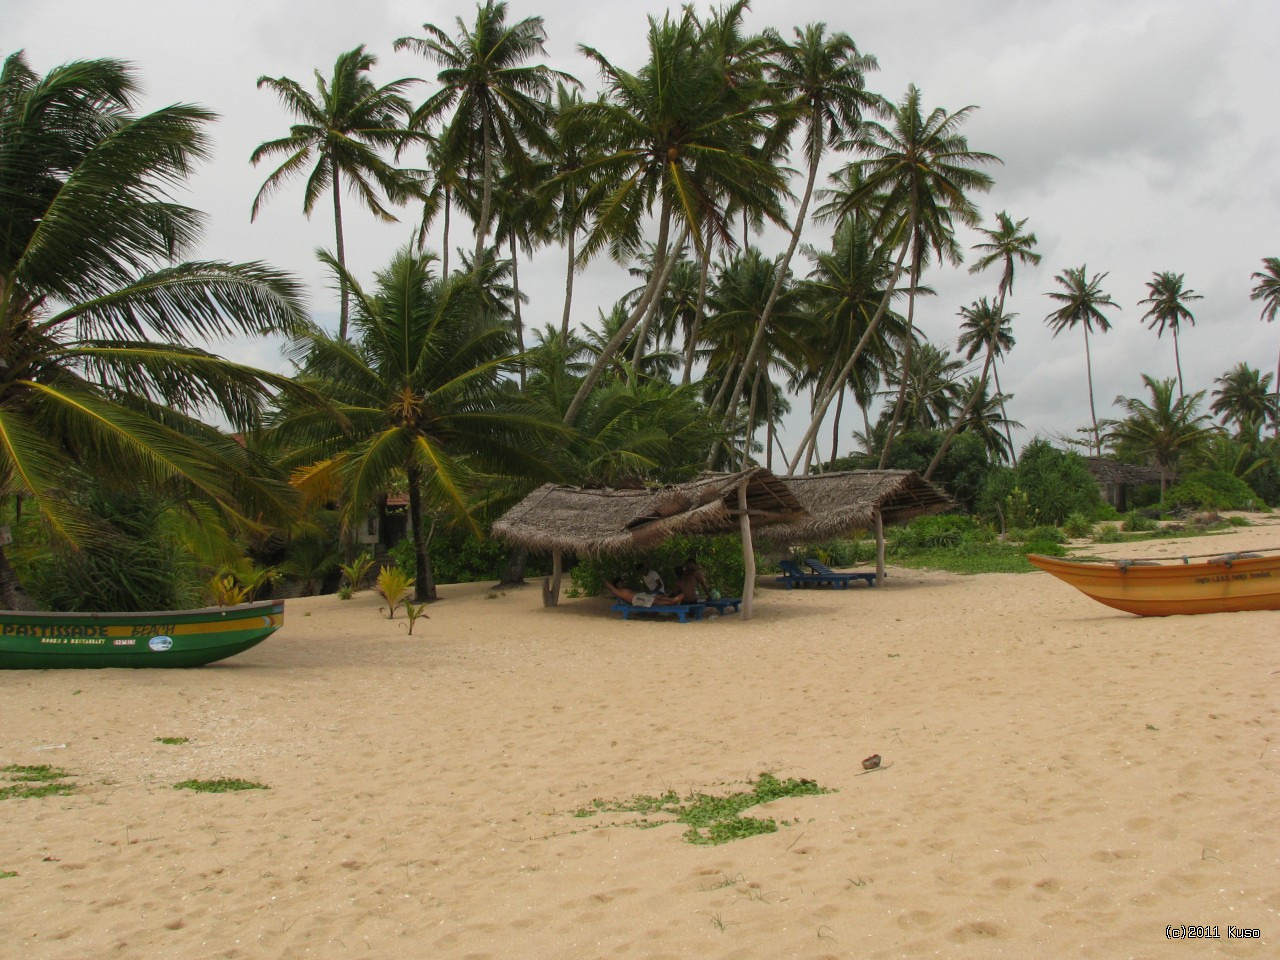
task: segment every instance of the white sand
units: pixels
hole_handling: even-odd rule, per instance
[[[1096,604],[1045,574],[965,577],[894,569],[884,588],[787,592],[762,581],[752,622],[732,616],[695,623],[620,621],[599,598],[543,609],[536,586],[492,597],[486,585],[449,586],[412,635],[380,616],[372,593],[289,601],[284,629],[257,648],[226,662],[188,671],[13,671],[0,673],[0,764],[56,763],[81,785],[73,796],[0,800],[0,885],[0,958],[107,958],[702,958],[1275,957],[1280,940],[1280,745],[1280,612],[1142,620]],[[642,830],[572,816],[591,801],[667,790],[726,792],[762,771],[812,779],[836,792],[749,811],[791,821],[776,833],[705,848],[684,843],[680,824]],[[1124,548],[1174,554],[1280,545],[1280,520],[1219,537]],[[264,782],[271,790],[212,795],[172,789],[178,780],[227,776]],[[1216,924],[1223,939],[1201,944],[1168,944],[1166,924]],[[1262,940],[1226,940],[1228,925],[1261,929]],[[859,761],[876,752],[884,768],[865,774]]]

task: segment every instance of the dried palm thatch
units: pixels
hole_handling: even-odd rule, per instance
[[[903,470],[857,470],[781,478],[809,516],[796,522],[768,526],[759,531],[760,538],[772,541],[819,541],[857,530],[873,530],[877,509],[886,524],[905,522],[917,516],[943,512],[954,506],[952,498],[913,471]]]
[[[551,484],[541,486],[505,514],[493,527],[494,536],[536,552],[558,552],[597,556],[618,555],[641,550],[678,534],[713,534],[738,530],[738,487],[747,481],[747,508],[754,526],[781,522],[793,524],[807,519],[803,509],[784,481],[763,468],[756,468],[733,474],[705,474],[687,483],[643,490],[587,489]]]

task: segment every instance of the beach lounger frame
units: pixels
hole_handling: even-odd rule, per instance
[[[793,560],[780,560],[780,567],[783,571],[783,575],[775,578],[776,582],[783,583],[788,590],[797,587],[820,587],[825,586],[834,588],[847,589],[850,583],[856,581],[866,581],[870,586],[875,586],[875,575],[864,573],[843,574],[833,571],[811,558],[804,562],[812,567],[816,563],[826,572],[806,572]]]
[[[651,614],[667,616],[677,616],[680,623],[685,623],[690,619],[701,620],[707,607],[707,603],[677,604],[668,604],[645,607],[623,602],[612,604],[611,610],[621,612],[623,620],[629,620],[633,614]]]

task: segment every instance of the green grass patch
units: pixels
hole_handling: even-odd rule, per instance
[[[0,870],[0,879],[5,879],[15,877],[18,875],[16,871],[10,871]]]
[[[167,745],[181,745],[189,742],[191,738],[185,737],[154,737],[155,742],[161,743]]]
[[[1029,573],[1036,569],[1026,559],[1027,552],[1060,557],[1066,553],[1060,545],[1046,542],[1034,542],[1022,544],[963,542],[952,547],[899,548],[891,551],[887,556],[888,563],[908,568],[940,570],[961,574],[1004,573]]]
[[[743,838],[777,831],[779,824],[772,818],[743,817],[744,810],[785,797],[825,794],[831,792],[811,780],[799,779],[780,780],[770,773],[761,773],[756,781],[746,784],[750,789],[722,796],[694,793],[682,798],[673,790],[659,796],[639,795],[623,801],[593,800],[591,806],[574,812],[576,817],[590,817],[603,813],[636,813],[641,818],[622,825],[650,828],[676,822],[685,824],[687,828],[683,837],[687,842],[700,845],[716,845]]]
[[[174,784],[174,789],[190,789],[197,792],[212,793],[219,793],[258,789],[270,789],[267,785],[238,778],[218,778],[209,780],[199,780],[193,779]]]
[[[65,780],[72,775],[64,770],[48,765],[8,765],[0,769],[0,799],[27,798],[70,794],[75,791],[76,785]]]

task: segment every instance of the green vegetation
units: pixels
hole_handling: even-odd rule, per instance
[[[156,737],[154,742],[156,742],[168,745],[181,745],[190,742],[190,738],[186,737]]]
[[[579,809],[574,815],[583,818],[605,813],[636,813],[642,816],[626,825],[649,828],[674,822],[688,826],[683,836],[687,842],[700,845],[715,845],[755,835],[777,832],[779,825],[773,818],[744,817],[743,810],[786,797],[817,795],[830,792],[810,780],[796,779],[780,780],[768,772],[760,774],[754,782],[748,781],[750,789],[722,796],[694,793],[682,798],[672,789],[659,796],[638,795],[624,801],[593,800],[590,807]]]
[[[413,580],[396,567],[381,567],[376,583],[376,590],[387,604],[387,608],[381,608],[389,620],[394,618],[396,610],[403,603],[407,604],[406,597],[413,586]]]
[[[626,582],[633,580],[637,565],[643,564],[646,569],[657,569],[669,587],[675,580],[675,567],[683,565],[690,556],[695,556],[713,589],[726,596],[740,594],[744,580],[744,572],[741,541],[737,535],[725,535],[712,538],[688,537],[674,537],[642,553],[602,559],[588,557],[580,558],[570,573],[572,586],[582,595],[593,596],[603,592],[604,584],[620,577]],[[765,569],[765,561],[757,554],[757,569]]]
[[[8,765],[0,768],[0,800],[16,798],[21,799],[70,794],[75,791],[77,785],[65,779],[73,776],[69,772],[49,765]]]
[[[191,779],[173,785],[173,789],[189,789],[197,792],[210,793],[220,793],[259,789],[270,789],[267,785],[238,778],[219,778],[207,780]]]

